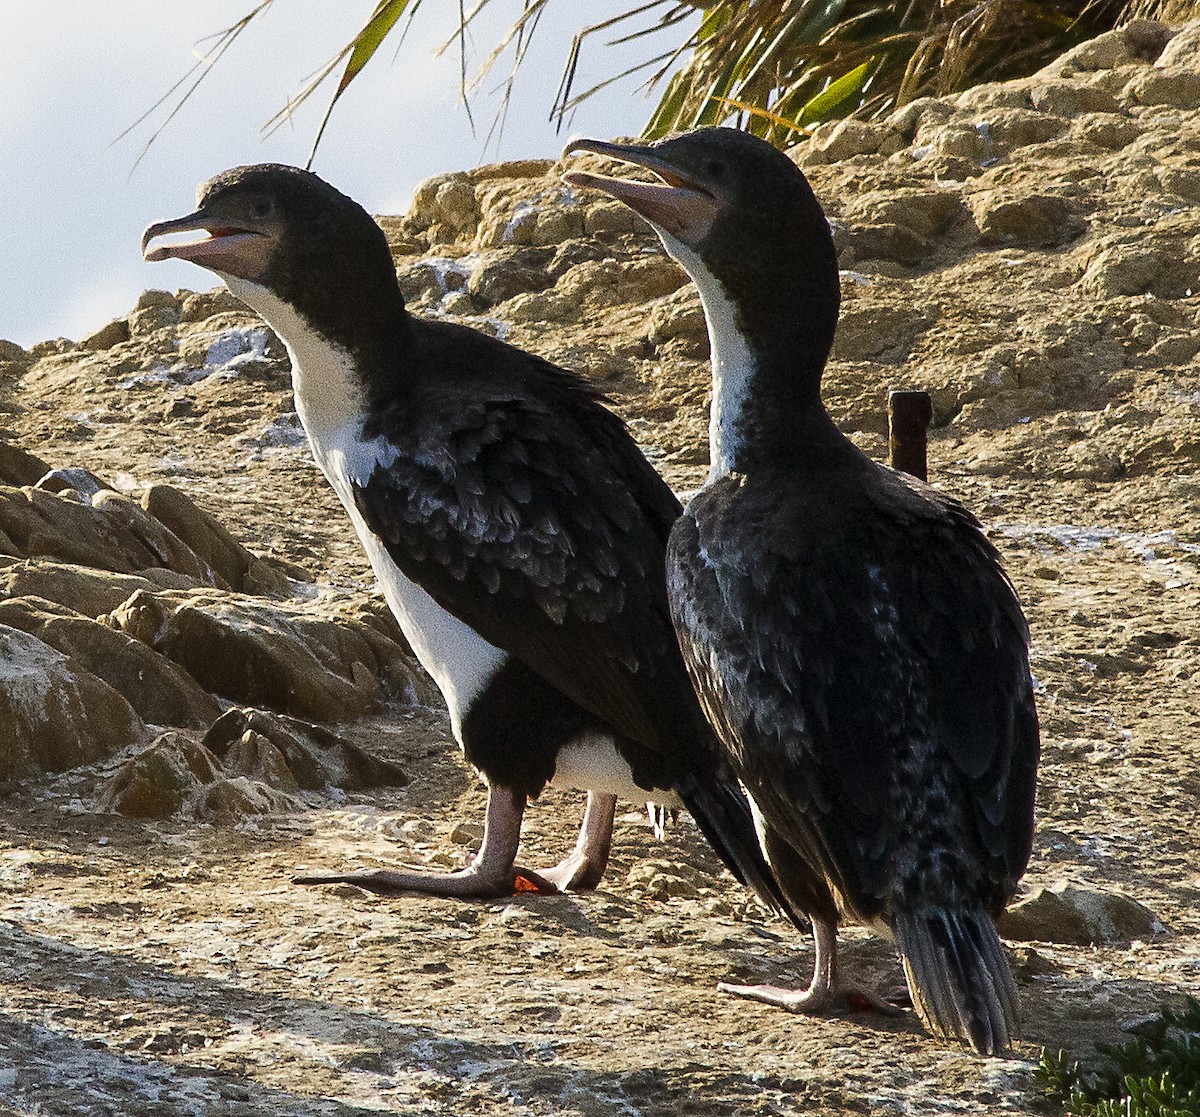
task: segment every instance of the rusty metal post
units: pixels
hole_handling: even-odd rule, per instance
[[[932,400],[927,391],[890,391],[888,397],[889,463],[892,468],[909,473],[923,481],[927,481],[927,432],[932,420]]]

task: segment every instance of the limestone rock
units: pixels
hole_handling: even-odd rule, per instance
[[[26,486],[0,485],[0,530],[10,539],[21,557],[45,557],[125,574],[165,568],[191,583],[284,595],[289,592],[288,578],[280,565],[257,557],[239,544],[219,522],[170,485],[152,486],[139,503],[110,489],[104,481],[84,468],[47,470],[41,459],[6,444],[0,444],[0,477]],[[36,472],[36,487],[28,488]]]
[[[1010,108],[995,110],[976,126],[997,149],[1007,151],[1056,139],[1067,131],[1070,122],[1060,116],[1051,115],[1046,111],[1036,111]]]
[[[1172,33],[1155,61],[1156,67],[1168,68],[1190,66],[1194,69],[1200,59],[1200,20],[1193,20]]]
[[[130,499],[107,490],[97,493],[90,503],[69,499],[69,491],[59,495],[37,488],[0,486],[0,528],[16,543],[22,556],[48,558],[123,573],[134,573],[148,568],[165,566],[211,585],[227,584],[171,532]]]
[[[91,569],[87,567],[41,559],[34,559],[12,564],[0,570],[0,596],[18,597],[31,596],[55,602],[85,616],[96,617],[114,610],[138,590],[152,590],[156,585],[147,578]]]
[[[1150,68],[1135,76],[1124,89],[1123,96],[1136,103],[1144,105],[1159,105],[1187,109],[1200,107],[1200,73],[1192,67],[1179,66],[1165,69]]]
[[[1111,150],[1118,150],[1131,143],[1143,133],[1143,126],[1133,119],[1111,113],[1082,114],[1073,121],[1070,135],[1074,138]]]
[[[482,217],[473,244],[476,250],[496,248],[508,245],[552,247],[566,239],[583,235],[586,223],[586,211],[578,205],[573,193],[557,183],[532,197],[509,182],[480,189]]]
[[[135,570],[163,568],[194,580],[198,583],[223,588],[230,588],[229,584],[212,566],[137,502],[125,495],[108,490],[97,493],[92,499],[92,507],[101,514],[120,532],[125,553],[131,555],[130,563],[137,563],[141,557],[132,549],[135,541],[149,553],[150,561],[140,564]]]
[[[978,164],[995,156],[995,148],[984,129],[955,121],[930,128],[923,124],[915,136],[918,148],[937,155],[961,158]]]
[[[909,266],[920,264],[935,252],[935,246],[930,240],[904,225],[893,223],[880,223],[838,227],[833,236],[842,268],[863,260],[886,260]]]
[[[634,865],[626,876],[629,885],[644,892],[650,899],[661,901],[671,898],[691,899],[700,896],[693,872],[681,865],[673,865],[658,861],[648,860]]]
[[[465,173],[452,173],[433,177],[417,185],[408,217],[418,229],[427,229],[435,225],[441,225],[456,234],[472,231],[479,220],[480,212],[475,186],[470,175]]]
[[[1073,118],[1082,114],[1097,113],[1109,114],[1118,112],[1119,106],[1116,98],[1106,90],[1078,81],[1049,81],[1032,85],[1030,94],[1033,105],[1042,114],[1053,114],[1044,116],[1047,121],[1045,139],[1053,138],[1065,129],[1066,121],[1061,118]],[[1029,142],[1045,142],[1042,140],[1033,140]]]
[[[1160,168],[1155,174],[1163,189],[1187,200],[1193,203],[1200,203],[1200,167],[1168,166]]]
[[[16,487],[35,484],[43,476],[50,471],[50,466],[39,457],[9,442],[0,440],[0,484]]]
[[[143,731],[142,723],[128,702],[108,684],[72,663],[66,656],[30,634],[0,622],[0,780],[16,779],[44,771],[59,771],[107,757],[139,739]]]
[[[283,753],[268,737],[248,729],[224,754],[226,768],[285,794],[290,794],[300,790],[300,784],[289,766]]]
[[[255,777],[283,790],[317,790],[330,786],[353,790],[385,786],[405,786],[410,780],[398,765],[371,755],[356,745],[321,726],[251,708],[236,708],[227,711],[211,725],[203,740],[204,745],[222,761],[226,770]]]
[[[681,290],[691,290],[692,286],[685,273],[676,262],[664,254],[652,253],[632,260],[625,270],[627,278],[627,302],[642,303]]]
[[[1045,194],[1017,195],[1003,188],[978,192],[969,198],[968,202],[980,231],[983,244],[1005,244],[1027,246],[1052,246],[1075,239],[1083,230],[1083,222],[1066,198]]]
[[[1080,285],[1084,290],[1106,298],[1124,295],[1152,294],[1160,298],[1180,298],[1200,289],[1200,239],[1173,235],[1165,228],[1154,234],[1137,237],[1118,235],[1106,238],[1097,243],[1088,257]]]
[[[138,307],[127,317],[130,338],[145,339],[156,332],[176,326],[180,320],[180,309],[173,297],[165,292],[145,292],[138,302]],[[166,295],[166,302],[152,302],[142,306],[146,295]]]
[[[913,307],[887,307],[881,306],[857,307],[852,303],[842,310],[833,350],[833,357],[840,360],[859,361],[869,359],[901,364],[906,358],[916,338],[932,324],[936,317],[936,310]]]
[[[1074,73],[1112,69],[1134,58],[1129,38],[1123,29],[1116,29],[1082,43],[1061,55],[1036,74],[1035,78],[1068,76]]]
[[[99,797],[104,807],[130,817],[159,818],[178,816],[234,821],[257,814],[303,809],[304,803],[294,795],[302,789],[316,790],[334,786],[351,789],[404,785],[408,779],[398,766],[375,757],[321,727],[253,709],[233,709],[218,718],[199,741],[191,734],[174,729],[156,738],[153,744],[122,766]]]
[[[1165,927],[1148,908],[1123,893],[1095,890],[1059,883],[1047,888],[1039,888],[1031,896],[1010,908],[997,923],[1002,937],[1022,941],[1038,941],[1077,945],[1114,945],[1149,939],[1165,932]]]
[[[0,364],[26,365],[32,360],[32,356],[22,347],[16,343],[5,339],[0,339]]]
[[[955,191],[943,189],[927,190],[913,189],[871,191],[858,196],[847,206],[842,218],[850,224],[903,226],[924,238],[939,236],[967,214],[961,196]]]
[[[166,818],[179,813],[197,798],[202,788],[220,778],[221,765],[208,749],[185,735],[171,732],[159,736],[149,747],[123,766],[111,780],[99,799],[104,809],[135,818]]]
[[[248,316],[248,308],[223,286],[204,292],[180,292],[180,324],[205,321],[219,315],[229,315]]]
[[[81,348],[94,351],[106,350],[117,344],[128,341],[130,337],[130,327],[128,321],[122,318],[112,321],[92,334],[82,339],[80,343]]]
[[[183,493],[173,486],[162,484],[150,487],[142,497],[142,506],[154,519],[165,526],[226,583],[235,590],[250,592],[286,594],[289,590],[288,576],[276,566],[256,556],[238,542],[216,518],[199,508]]]
[[[660,348],[675,341],[672,351],[698,359],[706,359],[709,355],[709,341],[706,320],[696,290],[689,286],[660,300],[655,306],[651,314],[648,338],[652,345]]]
[[[587,206],[584,217],[584,232],[590,236],[602,238],[650,230],[644,220],[627,206],[615,201],[607,201]]]
[[[897,109],[886,119],[886,124],[907,141],[911,141],[923,123],[927,120],[943,121],[953,115],[955,106],[948,102],[931,97],[920,97]]]
[[[465,287],[472,269],[468,263],[446,258],[427,258],[399,269],[397,276],[401,291],[407,303],[419,305],[438,300],[444,295]]]
[[[217,821],[234,822],[254,815],[294,811],[303,805],[276,788],[244,776],[219,779],[205,789],[201,810],[201,814],[213,816]]]
[[[860,155],[873,154],[879,151],[889,130],[872,123],[851,119],[845,119],[821,124],[814,130],[808,145],[802,154],[804,164],[834,163]]]
[[[471,273],[467,288],[472,297],[487,305],[498,304],[519,294],[544,290],[554,281],[544,268],[551,256],[550,251],[534,249],[518,250],[494,256],[480,262]]]
[[[1020,81],[984,83],[964,90],[953,99],[954,104],[960,112],[960,119],[964,119],[962,113],[973,115],[1007,109],[1028,110],[1033,104],[1028,84]]]
[[[310,616],[296,608],[272,607],[258,601],[203,591],[142,591],[106,616],[104,622],[144,642],[185,669],[206,690],[227,699],[321,721],[347,721],[379,708],[386,694],[411,689],[413,668],[404,650],[372,628],[341,619]]]
[[[546,324],[556,322],[568,317],[578,308],[578,303],[565,299],[552,291],[537,292],[517,295],[503,305],[503,313],[505,321],[516,324]]]
[[[128,701],[143,721],[153,725],[204,727],[220,714],[220,704],[179,667],[131,637],[49,601],[25,597],[0,601],[0,623],[32,634],[70,658],[74,668],[82,668],[107,683]]]

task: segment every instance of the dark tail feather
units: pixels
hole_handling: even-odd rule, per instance
[[[701,783],[692,776],[680,782],[675,789],[709,842],[739,882],[749,887],[773,910],[806,932],[810,925],[806,915],[788,901],[762,852],[750,807],[744,795],[736,785],[714,779]]]
[[[980,907],[955,910],[927,908],[915,913],[896,913],[891,924],[902,958],[913,1003],[931,1031],[969,1042],[977,1051],[990,1055],[1003,1054],[1019,1033],[1017,993],[992,920]]]

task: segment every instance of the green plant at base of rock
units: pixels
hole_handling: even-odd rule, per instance
[[[1064,1103],[1070,1117],[1200,1117],[1200,1001],[1189,997],[1183,1009],[1177,1012],[1165,1006],[1158,1015],[1138,1024],[1135,1037],[1120,1045],[1097,1044],[1098,1062],[1086,1066],[1070,1059],[1062,1052],[1043,1051],[1036,1075],[1053,1096]]]

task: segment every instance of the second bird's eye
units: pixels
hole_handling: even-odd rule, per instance
[[[707,165],[706,171],[711,177],[716,178],[722,177],[725,171],[725,163],[718,161],[710,161]]]
[[[270,215],[272,208],[272,204],[269,198],[258,198],[254,203],[252,213],[257,218],[264,218]]]

